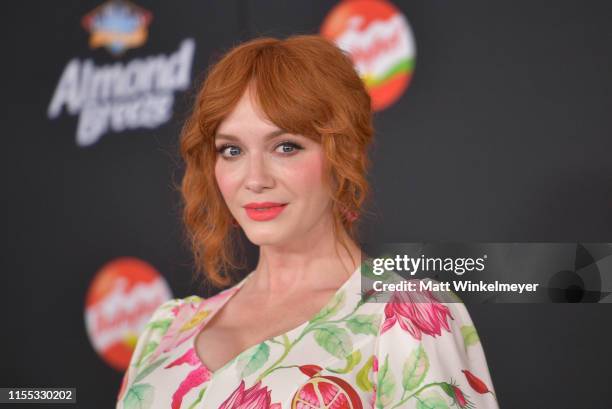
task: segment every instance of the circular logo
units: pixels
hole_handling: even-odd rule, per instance
[[[154,311],[158,306],[172,297],[171,290],[166,282],[153,266],[142,260],[130,257],[124,257],[112,261],[103,266],[96,274],[86,295],[85,312],[85,319],[86,329],[91,343],[96,351],[109,365],[118,370],[123,371],[127,368],[138,337]]]
[[[365,83],[372,100],[372,109],[376,111],[385,109],[396,101],[404,92],[411,80],[415,64],[416,52],[414,37],[405,16],[390,2],[383,0],[345,0],[332,9],[325,19],[321,28],[321,35],[335,42],[337,46],[348,53],[352,58],[357,71]]]

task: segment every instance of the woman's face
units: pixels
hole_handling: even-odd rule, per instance
[[[250,241],[257,245],[281,244],[322,233],[322,229],[331,226],[331,195],[323,180],[324,153],[320,144],[302,135],[288,134],[265,118],[264,114],[251,102],[251,93],[247,90],[234,109],[218,127],[215,142],[217,153],[215,168],[216,181],[229,210],[245,232]]]

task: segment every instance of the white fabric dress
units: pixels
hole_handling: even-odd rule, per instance
[[[465,305],[460,302],[440,303],[431,292],[426,291],[416,294],[398,293],[386,302],[375,302],[362,293],[360,267],[338,290],[326,306],[308,321],[293,329],[245,350],[217,371],[212,372],[199,360],[194,347],[195,337],[212,317],[241,287],[249,277],[212,297],[205,299],[195,296],[167,301],[157,309],[139,338],[117,400],[117,409],[152,409],[309,408],[397,408],[401,409],[454,408],[497,409],[498,405],[482,345]]]

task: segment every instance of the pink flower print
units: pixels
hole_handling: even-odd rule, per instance
[[[208,307],[211,302],[215,302],[227,297],[233,293],[230,291],[224,291],[214,296],[204,300],[199,303],[186,302],[173,308],[172,313],[174,317],[170,326],[151,355],[149,359],[151,361],[155,360],[160,354],[168,352],[194,336],[200,328],[200,325],[210,313]]]
[[[373,391],[371,395],[370,396],[370,405],[371,409],[373,409],[376,407],[376,403],[377,391],[375,383],[373,386]]]
[[[189,338],[191,331],[180,331],[196,317],[197,305],[193,303],[187,302],[177,306],[172,309],[173,318],[171,324],[166,332],[161,339],[158,345],[149,358],[152,361],[156,359],[160,354],[165,353],[177,346],[183,341]],[[207,314],[200,312],[199,317]]]
[[[454,392],[456,404],[457,403],[461,409],[468,406],[468,403],[463,393],[458,387],[453,385],[452,387]]]
[[[186,363],[192,366],[197,365],[201,363],[196,353],[194,348],[190,348],[180,357],[165,366],[166,369],[170,368]]]
[[[371,408],[374,409],[376,405],[377,390],[376,383],[378,371],[379,370],[378,363],[378,359],[376,355],[372,355],[373,360],[372,365],[373,377],[374,381],[372,385],[373,391],[370,402],[371,404]]]
[[[271,391],[265,386],[261,387],[261,380],[250,388],[245,390],[245,383],[243,379],[239,386],[221,405],[218,409],[281,409],[280,403],[271,404]]]
[[[474,409],[474,404],[468,400],[466,396],[460,388],[456,385],[452,383],[443,382],[439,384],[444,391],[449,396],[453,399],[455,405],[460,409]]]
[[[392,328],[397,321],[401,328],[409,333],[416,339],[420,340],[423,333],[433,336],[441,336],[441,327],[450,332],[450,328],[447,321],[447,317],[453,318],[448,307],[439,302],[428,290],[420,291],[417,290],[413,291],[407,291],[395,292],[385,307],[385,320],[382,327],[381,334]]]
[[[187,352],[180,357],[164,367],[166,369],[185,364],[197,367],[191,371],[179,385],[179,386],[172,396],[171,409],[179,409],[182,403],[183,398],[189,391],[207,381],[211,378],[211,373],[202,363],[195,352],[194,348],[190,348]]]

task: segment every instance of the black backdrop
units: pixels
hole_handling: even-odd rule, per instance
[[[370,179],[374,190],[376,221],[366,221],[365,236],[374,243],[431,240],[502,241],[587,241],[612,242],[612,35],[610,2],[565,1],[512,2],[415,0],[393,2],[409,19],[418,46],[414,80],[399,102],[375,116],[377,145]],[[64,114],[54,121],[47,118],[47,108],[64,67],[71,58],[92,58],[98,63],[113,61],[105,50],[90,50],[79,19],[101,2],[80,0],[55,2],[13,2],[5,4],[2,15],[3,130],[2,169],[3,238],[1,291],[2,311],[0,386],[76,386],[80,408],[112,408],[122,375],[101,361],[87,340],[83,319],[84,297],[94,274],[107,260],[127,254],[152,263],[169,282],[175,296],[183,297],[199,291],[191,276],[190,256],[182,241],[177,195],[170,186],[182,175],[176,152],[177,135],[190,104],[190,92],[177,94],[174,117],[159,129],[109,133],[93,146],[84,149],[75,144],[76,117]],[[484,347],[501,408],[610,408],[608,366],[611,361],[612,309],[609,304],[522,305],[469,305]],[[185,1],[150,1],[137,3],[154,14],[147,45],[127,52],[128,57],[174,51],[184,37],[196,40],[192,74],[199,79],[213,57],[238,42],[257,36],[316,32],[335,1]]]

